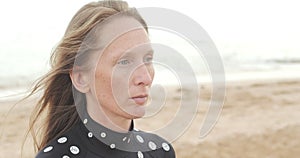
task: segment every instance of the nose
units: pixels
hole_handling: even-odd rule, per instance
[[[140,85],[143,86],[150,86],[152,83],[154,75],[154,70],[152,65],[151,65],[141,64],[143,65],[139,65],[135,70],[132,77],[133,77],[133,81],[135,85],[140,86]]]

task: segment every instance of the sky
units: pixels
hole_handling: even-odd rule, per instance
[[[216,42],[231,43],[251,43],[254,45],[260,45],[260,44],[277,46],[281,45],[285,45],[289,47],[296,47],[300,41],[300,23],[299,19],[300,13],[299,9],[300,5],[296,0],[228,0],[204,0],[195,1],[187,0],[183,1],[167,0],[128,0],[129,5],[137,7],[161,7],[175,10],[187,15],[197,21],[209,34]],[[27,42],[34,45],[37,41],[41,47],[56,43],[57,39],[61,37],[70,19],[79,8],[90,1],[86,0],[53,0],[49,1],[31,0],[24,1],[20,0],[8,1],[0,1],[0,11],[1,27],[0,31],[1,35],[0,42],[5,45],[9,45],[15,41]],[[32,38],[32,43],[27,40]]]
[[[244,72],[244,70],[258,70],[253,65],[267,71],[272,70],[275,66],[267,64],[258,65],[257,62],[260,58],[293,59],[300,60],[300,22],[299,18],[300,14],[300,3],[296,0],[186,0],[182,1],[174,0],[128,0],[129,5],[137,8],[148,7],[157,7],[171,9],[186,15],[193,19],[204,28],[215,43],[223,60],[226,73],[231,72]],[[85,4],[92,1],[88,0],[53,0],[49,1],[33,0],[0,0],[0,18],[1,22],[0,29],[0,86],[13,86],[16,82],[21,84],[43,74],[49,67],[49,58],[52,50],[62,37],[67,26],[73,15]],[[299,71],[299,63],[290,74],[295,74],[294,70]],[[248,60],[256,61],[253,63],[244,63]]]
[[[196,21],[205,29],[216,44],[221,53],[233,51],[243,54],[264,54],[282,57],[291,54],[299,54],[300,57],[300,22],[299,18],[300,14],[300,4],[295,0],[208,0],[199,0],[195,1],[189,0],[180,1],[176,0],[128,0],[129,5],[139,8],[144,7],[158,7],[172,9],[188,16]],[[63,35],[68,23],[77,10],[82,6],[91,1],[87,0],[53,0],[49,1],[33,0],[13,0],[15,1],[2,0],[0,3],[0,17],[1,21],[0,38],[0,62],[6,62],[3,60],[12,60],[16,63],[22,62],[22,56],[28,55],[38,59],[32,64],[37,66],[42,64],[41,59],[48,59],[51,51]]]

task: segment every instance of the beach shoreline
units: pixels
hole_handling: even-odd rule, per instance
[[[184,133],[172,143],[179,158],[184,157],[203,157],[208,158],[212,157],[233,158],[244,157],[248,158],[261,157],[268,157],[275,158],[284,157],[295,158],[299,156],[300,152],[300,103],[299,93],[300,91],[300,80],[296,78],[288,79],[247,80],[226,82],[226,96],[222,110],[218,120],[212,131],[204,138],[199,138],[200,133],[200,129],[209,107],[211,91],[211,85],[207,84],[201,85],[200,89],[201,93],[198,99],[200,100],[196,114]],[[11,110],[12,106],[16,101],[12,100],[6,101],[1,99],[0,114],[1,117],[0,122],[1,129],[0,146],[1,152],[0,157],[20,157],[21,146],[28,124],[29,115],[34,105],[34,100],[27,100],[17,105]],[[156,116],[139,120],[136,120],[136,127],[143,130],[157,129],[167,122],[172,120],[176,115],[176,111],[180,106],[180,95],[181,91],[176,87],[169,86],[167,90],[170,96],[166,101],[165,105]],[[26,142],[23,152],[24,158],[34,157],[31,142]],[[190,113],[185,114],[190,116]]]

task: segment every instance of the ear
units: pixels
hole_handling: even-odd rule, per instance
[[[90,80],[87,72],[81,71],[79,70],[80,68],[76,66],[77,67],[74,67],[72,71],[71,70],[69,74],[72,82],[72,83],[77,90],[82,93],[86,93],[89,92],[90,88]]]

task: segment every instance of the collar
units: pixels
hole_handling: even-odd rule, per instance
[[[100,141],[108,146],[112,149],[117,149],[125,151],[135,151],[139,148],[137,148],[138,142],[143,142],[142,138],[140,138],[138,130],[134,129],[134,122],[135,121],[131,120],[131,124],[128,131],[123,133],[121,132],[114,131],[100,124],[92,119],[88,113],[87,110],[86,106],[82,106],[81,110],[79,111],[82,123],[86,127],[87,131],[85,131],[85,133],[88,137],[89,138],[96,138]]]
[[[117,150],[120,151],[134,152],[140,155],[144,153],[142,152],[153,151],[160,148],[164,146],[168,147],[167,142],[156,135],[140,131],[134,128],[134,122],[132,119],[130,127],[128,132],[122,133],[114,131],[98,123],[91,118],[87,111],[86,106],[80,106],[82,107],[78,112],[82,122],[80,124],[83,132],[83,136],[88,139],[88,140],[92,145],[95,151],[99,150],[99,148],[106,148],[112,151],[112,153],[118,153],[113,151]]]

